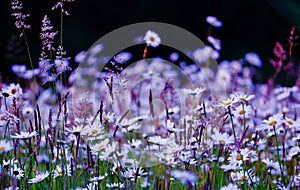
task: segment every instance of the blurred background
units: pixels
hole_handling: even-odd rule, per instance
[[[272,71],[272,67],[269,62],[269,58],[273,56],[273,49],[276,41],[282,42],[283,47],[287,47],[287,39],[293,26],[299,29],[300,21],[300,1],[294,0],[259,0],[245,1],[235,0],[189,1],[159,0],[138,0],[120,1],[112,0],[106,1],[92,0],[86,1],[80,0],[76,0],[71,3],[66,3],[66,9],[71,15],[64,18],[63,45],[69,56],[73,58],[76,54],[82,50],[87,50],[93,43],[104,35],[117,28],[130,24],[147,21],[168,23],[184,28],[198,37],[204,42],[207,43],[206,37],[209,26],[206,22],[206,16],[216,16],[219,20],[223,22],[223,27],[214,29],[211,34],[222,41],[222,48],[220,52],[220,59],[217,61],[240,59],[248,52],[254,52],[258,54],[263,62],[262,71],[269,75]],[[0,1],[0,14],[2,29],[0,33],[0,71],[4,81],[14,80],[11,70],[11,64],[29,64],[25,43],[23,38],[19,39],[19,32],[14,25],[14,18],[11,16],[10,1]],[[51,7],[58,1],[48,0],[42,0],[40,1],[22,1],[24,8],[23,12],[32,14],[26,22],[32,27],[27,33],[34,64],[37,66],[39,57],[41,50],[41,41],[39,37],[41,22],[46,13],[50,19],[55,30],[59,31],[60,18],[58,10],[51,11]],[[297,57],[300,53],[299,48],[294,50]]]

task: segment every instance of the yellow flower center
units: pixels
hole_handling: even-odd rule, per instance
[[[270,127],[271,126],[276,124],[278,122],[274,120],[273,120],[269,122]]]
[[[240,161],[241,159],[242,161],[242,156],[243,155],[239,154],[236,156],[236,160]]]
[[[226,106],[231,105],[232,102],[230,101],[225,101],[224,104]]]
[[[244,175],[240,177],[243,179],[247,179],[247,176]]]
[[[104,147],[105,146],[101,145],[97,147],[99,148],[98,149],[99,151],[103,149]]]
[[[178,150],[175,149],[172,149],[171,152],[174,153]]]
[[[241,115],[245,114],[246,113],[245,110],[240,110],[239,113]]]
[[[5,120],[5,118],[6,117],[2,116],[1,115],[0,120],[4,121],[2,120]]]
[[[59,170],[58,173],[61,174],[63,173],[62,170]]]
[[[243,97],[241,97],[240,99],[241,101],[245,101],[247,100]]]
[[[220,145],[221,144],[225,144],[225,142],[222,138],[221,140],[219,140]]]
[[[92,129],[94,130],[91,130],[92,135],[93,134],[97,134],[98,131],[96,129]]]
[[[289,120],[286,122],[290,125],[293,125],[293,121]]]
[[[40,177],[38,177],[37,180],[40,181],[43,179]]]
[[[108,117],[104,117],[104,120],[107,121],[111,118]]]
[[[0,147],[0,151],[4,151],[5,149],[5,147]]]

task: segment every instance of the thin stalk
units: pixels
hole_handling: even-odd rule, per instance
[[[232,128],[233,133],[234,137],[236,143],[237,141],[235,130],[232,116],[230,106],[228,106],[228,110],[229,114],[232,127]]]
[[[278,149],[279,145],[277,134],[275,129],[275,125],[273,125],[274,135],[275,133],[276,147],[278,160],[281,174],[282,180],[284,185],[286,185],[283,171],[282,164],[282,160],[280,159],[279,148]]]

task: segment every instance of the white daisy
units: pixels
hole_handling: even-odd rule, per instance
[[[189,183],[194,185],[197,180],[197,175],[192,172],[188,171],[174,170],[172,172],[171,170],[171,175],[181,182],[183,184]]]
[[[28,139],[37,135],[37,133],[38,132],[34,131],[30,133],[28,132],[24,132],[22,130],[20,134],[16,133],[15,135],[11,135],[11,138],[20,139]]]
[[[53,170],[52,174],[54,178],[58,177],[59,176],[63,176],[63,169],[59,166],[57,165],[55,169],[56,170]],[[68,163],[67,168],[64,168],[64,171],[65,175],[72,176],[71,167],[70,163],[69,165]]]
[[[204,46],[206,47],[196,49],[193,53],[193,58],[199,63],[204,63],[208,61],[210,59],[208,58],[217,59],[219,58],[219,53],[209,46]]]
[[[274,126],[280,126],[284,121],[282,117],[282,114],[275,114],[271,116],[267,119],[263,120],[260,128],[261,130],[270,129]]]
[[[231,97],[227,98],[226,100],[224,100],[218,104],[216,105],[224,108],[232,107],[233,107],[233,106],[238,100],[237,99],[233,97]]]
[[[15,178],[19,180],[24,177],[24,170],[20,169],[22,168],[17,167],[17,165],[15,165],[11,167],[8,172],[8,175]]]
[[[212,36],[208,36],[207,39],[213,46],[216,50],[220,50],[221,48],[221,41],[220,40],[213,37]]]
[[[245,56],[245,60],[252,65],[259,67],[263,66],[262,65],[262,63],[259,57],[256,53],[250,52],[251,53],[247,53]]]
[[[147,175],[147,173],[146,171],[145,173],[143,168],[127,168],[127,170],[124,174],[123,172],[123,177],[128,178],[132,180],[133,180],[137,177],[140,178],[142,176]]]
[[[107,145],[109,143],[109,139],[106,139],[104,140],[99,143],[95,144],[91,146],[91,151],[93,155],[98,155],[99,153],[99,151],[103,150]]]
[[[214,144],[227,145],[233,144],[234,142],[234,137],[229,135],[226,133],[220,133],[219,131],[215,130],[214,134],[211,135],[211,139],[212,138]]]
[[[108,174],[106,172],[102,177],[102,175],[95,177],[90,178],[89,182],[90,181],[93,182],[99,182],[103,180]]]
[[[249,105],[241,105],[237,107],[236,106],[235,110],[232,110],[232,114],[237,118],[241,118],[246,117],[244,118],[249,118],[249,117],[252,112],[252,107]]]
[[[206,18],[206,22],[215,27],[221,27],[222,26],[222,22],[218,20],[215,16],[207,16]]]
[[[207,89],[203,88],[197,88],[195,89],[182,89],[182,91],[186,94],[194,96],[199,94],[205,91]]]
[[[23,93],[22,89],[18,83],[17,85],[13,83],[11,84],[7,87],[2,90],[2,94],[3,96],[12,98],[14,97],[16,98],[22,95]]]
[[[175,128],[175,124],[169,120],[167,120],[166,129],[167,127],[168,132],[173,133],[175,133],[180,132],[185,130],[183,129]]]
[[[148,46],[156,47],[160,45],[161,41],[161,39],[158,34],[150,30],[148,31],[147,31],[143,39],[145,42],[146,40],[146,42]]]
[[[0,143],[0,154],[4,152],[7,152],[13,149],[13,147],[11,143],[6,141],[7,140],[1,140]]]
[[[255,95],[251,94],[253,95],[249,95],[241,93],[236,93],[232,95],[234,96],[232,97],[234,97],[239,101],[243,102],[247,102],[255,98]]]
[[[238,185],[230,183],[228,185],[221,187],[221,189],[219,190],[240,190],[242,189],[238,188]]]
[[[118,188],[125,188],[125,184],[117,183],[107,183],[106,186],[108,188],[113,188],[111,189]]]
[[[46,172],[39,174],[38,174],[33,178],[28,180],[28,183],[38,183],[42,181],[49,176],[49,172],[47,170]]]

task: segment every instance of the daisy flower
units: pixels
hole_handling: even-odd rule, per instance
[[[175,124],[169,120],[167,120],[166,129],[167,127],[168,132],[173,133],[175,133],[180,132],[185,130],[183,129],[181,129],[175,128]]]
[[[44,173],[38,174],[33,178],[28,180],[28,183],[38,183],[42,181],[49,176],[49,172],[47,171]]]
[[[193,58],[199,63],[204,63],[208,61],[210,59],[208,58],[217,59],[219,58],[219,53],[209,46],[204,46],[206,47],[196,49],[193,53]]]
[[[127,168],[127,170],[123,175],[123,177],[128,178],[133,180],[137,177],[140,178],[142,176],[147,175],[147,172],[144,172],[144,169],[140,168],[136,169],[138,168]]]
[[[6,141],[7,140],[1,140],[0,143],[0,154],[4,152],[7,152],[13,149],[13,147],[11,143]]]
[[[197,160],[195,158],[194,159],[190,153],[189,155],[190,151],[189,153],[181,153],[179,157],[179,159],[183,162],[188,165],[195,165],[197,164]]]
[[[7,116],[5,113],[4,111],[4,113],[0,113],[0,126],[2,127],[6,125],[8,121]]]
[[[24,177],[24,171],[20,168],[16,166],[18,165],[15,165],[9,169],[8,174],[10,176],[15,178],[19,180]]]
[[[171,175],[178,180],[180,180],[181,183],[184,184],[188,183],[195,184],[195,183],[197,180],[197,175],[189,171],[173,170],[172,172],[171,170]]]
[[[17,160],[13,158],[14,159],[11,159],[7,161],[3,160],[3,166],[9,166],[13,167],[15,165],[19,163],[18,160]]]
[[[93,137],[95,138],[102,135],[104,131],[104,129],[100,122],[96,122],[92,125],[90,125],[90,124],[84,128],[84,131],[83,129],[82,134],[87,135],[89,137]]]
[[[279,162],[273,162],[275,161],[268,159],[270,158],[266,158],[261,161],[266,164],[266,168],[275,169],[276,170],[280,170]]]
[[[103,114],[103,120],[106,122],[113,122],[115,118],[115,114],[111,112],[106,113],[105,111]]]
[[[107,183],[106,186],[108,188],[114,189],[115,188],[125,188],[125,184],[117,183]]]
[[[222,26],[222,22],[218,20],[215,16],[207,16],[206,18],[206,22],[215,27],[221,27]]]
[[[239,188],[238,187],[236,184],[229,183],[228,185],[221,187],[221,189],[219,190],[242,190]]]
[[[220,133],[219,131],[215,131],[215,133],[211,135],[211,137],[213,141],[214,144],[229,145],[234,143],[234,137],[232,136],[230,136],[226,133]]]
[[[146,40],[147,45],[150,46],[154,47],[154,48],[160,45],[161,41],[161,39],[158,34],[150,30],[148,31],[147,31],[143,39],[145,42]]]
[[[132,148],[138,148],[142,145],[142,141],[139,139],[133,139],[130,141],[128,141],[129,146]]]
[[[227,165],[221,165],[220,168],[223,169],[224,172],[231,171],[231,170],[235,170],[242,169],[242,167],[237,165],[229,164]]]
[[[28,132],[24,132],[22,130],[20,134],[16,133],[15,135],[11,135],[11,138],[20,139],[28,139],[37,135],[37,133],[38,132],[34,131],[30,133]]]
[[[296,121],[287,117],[285,117],[285,124],[289,126],[289,128],[296,128],[300,126],[299,121]]]
[[[173,114],[177,114],[180,110],[179,107],[176,106],[172,108],[168,108],[168,114],[173,115]]]
[[[275,114],[269,117],[269,118],[262,121],[261,128],[261,129],[265,130],[263,129],[269,129],[273,127],[274,125],[277,126],[281,125],[284,121],[282,117],[282,114]]]
[[[85,58],[87,53],[86,50],[83,50],[81,51],[75,55],[74,61],[77,63],[81,63]]]
[[[233,115],[237,118],[241,118],[246,117],[244,118],[249,118],[249,116],[252,112],[252,109],[250,105],[241,105],[237,107],[236,106],[235,110],[232,110]]]
[[[115,56],[114,57],[115,62],[121,64],[128,62],[132,57],[132,54],[128,52],[122,52],[120,53]]]
[[[180,145],[174,142],[169,144],[168,145],[166,148],[165,152],[168,154],[174,154],[182,150],[184,147],[183,145]]]
[[[212,36],[208,36],[207,39],[213,46],[216,50],[220,50],[221,48],[221,41],[220,40],[213,37]]]
[[[236,165],[241,166],[243,162],[246,162],[244,161],[249,160],[250,152],[247,148],[243,148],[245,149],[241,149],[240,152],[239,152],[235,150],[232,151],[229,158],[228,159],[229,163],[232,165]]]
[[[99,182],[103,180],[108,174],[106,172],[102,177],[102,175],[95,177],[90,178],[89,182],[90,181],[93,182]]]
[[[176,62],[179,58],[180,57],[179,53],[175,52],[174,52],[170,54],[169,58],[172,62]]]
[[[91,146],[91,151],[93,155],[98,155],[98,152],[102,150],[106,147],[109,142],[109,139],[106,139],[104,140],[99,143],[95,144]]]
[[[23,93],[22,89],[18,83],[17,85],[13,83],[11,84],[6,88],[2,90],[2,95],[6,97],[14,97],[16,98],[22,95]]]
[[[104,150],[99,157],[101,159],[99,160],[104,160],[110,158],[113,153],[117,153],[116,152],[118,148],[119,143],[118,142],[114,142],[113,140],[112,144],[108,144],[106,145]]]
[[[148,142],[158,145],[165,145],[167,143],[168,139],[165,139],[160,136],[150,136],[148,140]]]
[[[193,90],[191,89],[182,89],[182,91],[186,94],[194,96],[199,94],[205,91],[207,89],[203,88],[198,88],[194,89]]]
[[[240,170],[242,171],[235,172],[231,172],[231,177],[234,182],[236,181],[245,180],[250,181],[250,177],[252,180],[254,176],[253,171],[254,170],[249,169],[248,171]]]
[[[83,130],[83,127],[81,126],[72,126],[74,127],[66,128],[65,129],[66,133],[75,135],[76,136],[80,135]]]
[[[262,63],[259,57],[256,53],[250,52],[251,53],[247,53],[245,56],[245,60],[252,65],[259,67],[263,66],[262,65]]]
[[[234,97],[230,97],[228,98],[225,100],[224,100],[218,104],[216,105],[224,108],[232,107],[234,103],[235,104],[238,100]]]
[[[54,178],[58,177],[59,176],[63,176],[63,171],[61,167],[57,165],[55,169],[52,173]],[[67,168],[68,169],[64,168],[64,173],[69,176],[72,176],[71,167],[70,163],[69,165],[68,163]]]
[[[255,95],[248,95],[240,93],[236,93],[232,95],[238,100],[242,102],[247,102],[255,98]]]

